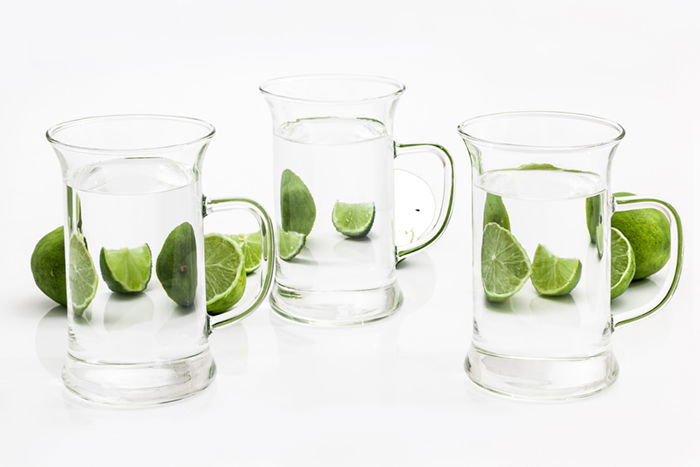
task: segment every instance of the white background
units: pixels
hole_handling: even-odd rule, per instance
[[[0,8],[0,152],[2,158],[0,298],[0,465],[144,466],[282,465],[671,466],[700,465],[697,362],[699,333],[693,296],[693,168],[700,153],[698,107],[700,11],[693,1],[364,1],[81,1],[1,1]],[[273,317],[267,304],[243,324],[217,331],[211,340],[220,371],[212,388],[191,400],[147,410],[108,410],[84,405],[64,393],[58,374],[65,347],[65,312],[40,294],[32,282],[28,260],[36,240],[62,222],[62,192],[58,164],[42,132],[58,121],[94,114],[143,112],[191,115],[212,121],[219,129],[205,162],[204,187],[209,196],[229,194],[252,196],[272,208],[270,119],[256,86],[267,77],[306,72],[346,72],[388,75],[408,84],[397,113],[396,138],[402,142],[440,142],[456,159],[457,181],[455,215],[443,241],[399,270],[406,306],[393,318],[358,330],[321,330],[292,325]],[[621,367],[620,380],[606,392],[583,401],[563,404],[536,404],[510,401],[476,390],[461,369],[470,336],[469,174],[466,153],[455,131],[458,122],[480,113],[524,109],[566,110],[600,115],[621,122],[629,132],[613,163],[613,190],[655,195],[675,203],[685,220],[688,245],[685,275],[674,301],[661,313],[615,332],[615,347]]]

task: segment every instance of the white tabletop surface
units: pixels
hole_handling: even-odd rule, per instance
[[[61,2],[5,2],[0,9],[0,148],[3,158],[0,294],[4,304],[0,317],[0,466],[136,466],[295,465],[656,466],[700,465],[697,360],[700,322],[694,307],[694,170],[700,153],[698,107],[698,8],[692,2],[548,1],[520,2],[449,2],[311,1],[279,2],[143,1],[99,2],[70,0]],[[66,346],[65,312],[35,289],[28,262],[35,241],[62,222],[62,191],[58,164],[42,133],[53,123],[86,115],[139,112],[184,114],[211,120],[219,129],[204,167],[204,190],[211,196],[231,194],[251,196],[272,207],[270,119],[256,85],[268,77],[304,72],[347,72],[389,75],[405,81],[408,89],[398,108],[395,133],[400,142],[440,142],[456,157],[457,182],[455,212],[450,228],[437,245],[404,265],[397,274],[406,297],[402,310],[383,322],[352,329],[318,329],[287,323],[274,315],[267,304],[243,323],[216,331],[210,338],[219,373],[211,388],[189,400],[151,409],[115,410],[86,405],[64,392],[59,374]],[[516,402],[480,391],[467,379],[462,366],[470,339],[469,163],[455,128],[460,121],[483,112],[547,108],[589,113],[620,121],[629,132],[613,163],[613,190],[656,195],[675,203],[685,220],[688,245],[686,272],[673,302],[660,313],[614,332],[614,346],[621,368],[619,381],[599,395],[573,403],[543,404]],[[617,306],[622,308],[647,299],[663,281],[663,275],[629,292]]]

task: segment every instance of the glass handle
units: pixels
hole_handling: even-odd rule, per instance
[[[443,179],[444,181],[440,209],[432,226],[415,240],[396,252],[397,262],[401,261],[407,257],[425,248],[437,240],[444,232],[449,222],[451,216],[453,205],[454,179],[454,168],[452,158],[448,152],[444,147],[434,144],[396,144],[396,157],[406,154],[413,153],[428,153],[437,157],[440,161],[443,167],[444,174]]]
[[[617,314],[613,318],[613,327],[615,328],[635,321],[645,317],[653,313],[661,308],[670,300],[676,289],[681,275],[683,259],[683,232],[682,225],[679,214],[672,205],[664,201],[656,199],[643,197],[631,197],[627,197],[614,199],[614,206],[615,210],[624,211],[647,208],[655,209],[663,213],[674,227],[676,235],[676,254],[674,274],[668,288],[660,301],[650,308],[646,306],[635,309],[622,313]]]
[[[232,323],[248,315],[265,299],[270,289],[274,273],[275,263],[275,246],[272,223],[269,216],[262,206],[254,201],[243,198],[222,199],[203,200],[203,212],[204,216],[217,212],[241,209],[249,212],[255,217],[260,227],[263,258],[265,262],[265,267],[261,281],[260,289],[251,304],[242,313],[235,308],[215,316],[209,316],[213,328]]]

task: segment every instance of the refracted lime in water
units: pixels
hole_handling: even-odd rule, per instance
[[[98,286],[98,278],[97,273],[83,236],[77,232],[72,234],[69,243],[69,278],[71,301],[73,312],[77,314],[83,313],[87,308],[95,297]]]
[[[603,194],[598,194],[593,196],[586,198],[585,204],[586,214],[586,221],[590,239],[592,243],[598,245],[598,229],[602,224],[601,216],[603,209]]]
[[[582,265],[580,260],[573,258],[560,258],[551,253],[547,248],[542,245],[538,245],[533,259],[531,280],[538,294],[545,296],[561,296],[570,293],[580,281],[582,269]]]
[[[282,230],[289,232],[297,232],[305,235],[309,235],[313,227],[316,216],[316,207],[313,198],[306,185],[295,173],[288,169],[285,169],[282,174],[280,192]]]
[[[523,287],[531,272],[530,262],[527,254],[521,245],[511,232],[496,223],[488,223],[485,227],[483,232],[481,254],[481,269],[482,283],[487,299],[494,302],[502,302],[516,293]]]
[[[257,232],[249,234],[242,234],[230,236],[231,239],[235,241],[240,245],[243,252],[245,262],[244,267],[246,274],[250,274],[254,272],[259,268],[262,258],[262,241],[260,232]]]
[[[184,222],[172,230],[166,239],[156,261],[156,270],[157,276],[168,296],[176,303],[181,306],[189,306],[194,303],[197,286],[197,253],[195,233],[192,225],[188,222]]]
[[[151,277],[152,259],[150,247],[146,244],[135,248],[108,249],[102,248],[100,254],[100,267],[103,279],[111,290],[118,293],[137,293],[145,290]]]
[[[346,203],[337,201],[334,206],[332,213],[332,221],[335,228],[338,232],[349,237],[357,238],[366,236],[370,231],[374,222],[376,210],[374,203]]]
[[[510,222],[508,213],[501,197],[501,196],[490,193],[487,193],[484,206],[483,222],[483,226],[485,226],[489,223],[493,222],[499,225],[505,229],[510,230]]]
[[[524,164],[518,167],[519,170],[565,170],[557,167],[550,163],[527,163],[529,164]]]
[[[246,284],[245,261],[244,254],[240,245],[228,236],[219,234],[207,234],[204,240],[205,259],[207,311],[213,315],[225,312],[235,305],[243,296]]]
[[[306,235],[295,232],[287,232],[283,230],[279,230],[279,255],[282,260],[289,261],[298,255],[305,246]]]
[[[634,277],[636,269],[635,257],[632,246],[626,237],[617,229],[613,227],[611,231],[612,256],[611,265],[611,299],[615,299],[626,291]]]

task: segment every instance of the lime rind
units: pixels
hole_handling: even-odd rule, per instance
[[[191,306],[195,300],[197,289],[197,242],[193,227],[189,222],[184,222],[173,229],[165,240],[156,261],[156,274],[167,295],[177,304],[184,307]]]
[[[30,264],[33,277],[38,288],[47,296],[56,302],[64,306],[67,306],[67,294],[65,256],[65,250],[64,227],[62,226],[55,229],[44,236],[38,241],[32,253]]]
[[[279,229],[279,246],[278,250],[280,259],[287,261],[290,261],[301,252],[305,245],[306,235],[296,232],[289,232]]]
[[[285,169],[282,174],[280,185],[280,196],[281,210],[282,230],[289,232],[297,232],[305,235],[309,235],[315,222],[316,214],[316,208],[314,200],[308,188],[299,176],[289,169]]]
[[[245,291],[246,281],[244,253],[240,244],[231,239],[230,236],[215,233],[206,235],[204,240],[206,283],[206,301],[207,311],[213,315],[225,312],[235,305],[242,297]]]
[[[348,203],[337,201],[334,206],[332,213],[332,222],[336,230],[343,235],[353,238],[360,238],[368,235],[373,225],[375,219],[376,211],[374,203]]]
[[[529,258],[525,250],[512,233],[498,224],[493,222],[486,225],[483,232],[481,254],[481,269],[482,283],[486,297],[489,301],[496,302],[504,301],[519,291],[527,281],[531,273],[531,266]]]
[[[91,256],[87,248],[85,240],[81,233],[76,232],[71,235],[69,242],[69,278],[71,302],[73,312],[77,314],[82,314],[88,307],[95,297],[98,286],[98,276]]]
[[[486,198],[484,203],[483,224],[484,228],[489,223],[493,222],[498,224],[505,229],[510,230],[511,226],[509,216],[501,196],[490,193],[486,193]]]
[[[616,298],[626,291],[634,277],[636,269],[636,264],[634,252],[631,244],[627,238],[617,228],[611,228],[611,288],[611,300]]]
[[[579,259],[571,258],[561,258],[554,255],[544,246],[540,244],[537,248],[533,259],[531,281],[538,294],[545,296],[561,296],[569,294],[576,287],[580,280],[582,271],[582,264]]]
[[[146,289],[151,277],[152,265],[152,257],[150,248],[147,244],[133,248],[107,249],[103,247],[100,252],[100,268],[103,279],[112,292],[129,294],[141,292]]]

